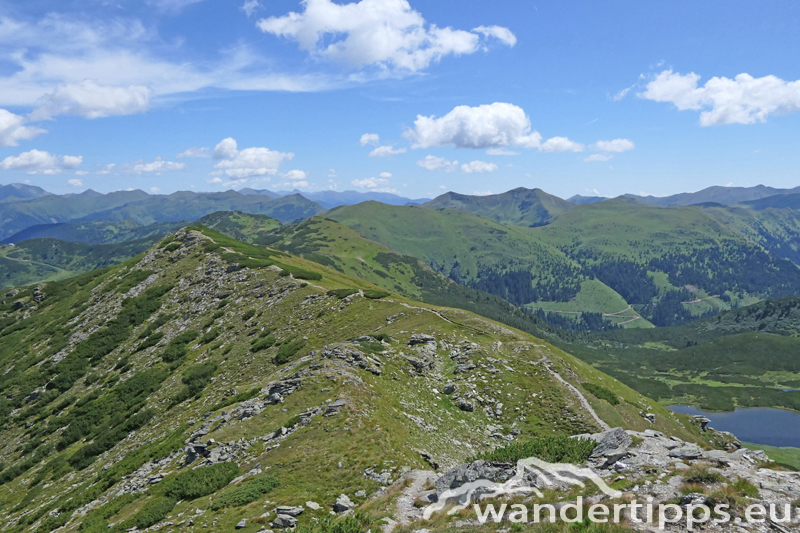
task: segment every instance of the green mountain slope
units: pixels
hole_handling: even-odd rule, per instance
[[[446,208],[462,210],[509,224],[531,227],[535,227],[548,224],[558,215],[573,207],[572,203],[552,195],[548,194],[540,189],[528,189],[522,187],[500,194],[481,196],[472,196],[448,192],[420,206],[433,209]]]
[[[88,271],[118,264],[143,252],[160,237],[156,236],[116,244],[92,245],[83,243],[62,241],[55,239],[33,239],[20,242],[15,245],[0,245],[0,288],[4,288],[67,278]]]
[[[716,410],[730,410],[736,407],[781,407],[800,410],[800,346],[800,297],[792,297],[765,301],[677,327],[642,330],[621,330],[595,335],[586,346],[576,343],[561,346],[638,390],[645,391],[664,402],[686,403]]]
[[[149,195],[141,191],[120,191],[103,195],[94,194],[90,195],[83,194],[72,197],[49,195],[24,201],[0,203],[1,237],[5,239],[26,228],[36,225],[80,221],[117,222],[132,220],[143,225],[184,220],[194,220],[213,212],[238,210],[256,214],[264,214],[284,222],[315,215],[324,210],[321,206],[297,194],[274,199],[261,195],[243,195],[233,191],[214,193],[177,192],[169,195]]]
[[[595,430],[603,423],[637,429],[653,428],[705,445],[722,438],[661,407],[569,355],[533,337],[466,312],[430,306],[378,291],[375,286],[306,260],[262,247],[241,243],[199,225],[182,230],[127,264],[22,291],[1,305],[0,339],[0,457],[0,518],[6,531],[123,531],[167,522],[176,528],[229,532],[244,518],[243,532],[252,533],[262,527],[265,499],[287,506],[319,501],[318,511],[309,506],[299,519],[303,526],[326,517],[339,494],[372,493],[410,468],[445,468],[509,441]],[[393,514],[394,500],[387,498],[371,503],[376,518]],[[640,415],[648,409],[657,416],[654,426]],[[604,390],[605,400],[579,391]],[[453,383],[454,392],[442,393],[446,383]]]
[[[727,208],[721,207],[708,207],[703,209],[716,219],[775,254],[800,265],[800,211],[793,209],[779,209],[771,208],[760,210],[755,210],[736,206]]]
[[[604,322],[623,322],[631,319],[623,313],[616,316],[601,317],[600,313],[616,314],[624,311],[627,307],[617,294],[601,282],[591,283],[579,265],[560,251],[542,241],[531,228],[504,224],[460,210],[386,206],[382,204],[368,202],[353,206],[343,206],[327,212],[326,216],[350,227],[368,239],[378,242],[394,250],[420,259],[440,273],[472,288],[497,295],[516,305],[529,305],[537,309],[554,309],[563,326],[570,327],[575,318],[594,320],[600,328]],[[581,312],[596,313],[597,317],[582,317]],[[573,303],[568,309],[552,303]]]
[[[616,200],[577,206],[561,215],[551,225],[533,230],[539,239],[559,249],[593,275],[623,296],[628,303],[641,306],[640,311],[658,325],[675,325],[708,312],[749,303],[759,299],[780,297],[800,294],[800,269],[766,250],[755,242],[698,207],[654,207],[631,201]]]
[[[50,238],[74,242],[82,242],[88,244],[111,244],[140,239],[156,235],[163,235],[186,224],[186,222],[161,222],[145,226],[129,219],[118,222],[78,222],[38,225],[27,228],[4,240],[3,244],[14,243],[31,239]]]
[[[237,211],[220,211],[205,216],[197,220],[195,223],[208,227],[242,242],[263,244],[265,239],[281,226],[280,222],[265,215],[248,214]]]

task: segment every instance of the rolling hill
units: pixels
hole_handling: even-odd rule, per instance
[[[179,222],[160,222],[145,226],[129,219],[118,222],[75,222],[55,224],[47,224],[32,226],[23,230],[4,240],[1,244],[9,244],[32,239],[51,238],[65,241],[78,242],[89,244],[111,244],[140,239],[156,235],[163,235],[170,231],[186,225],[187,221]]]
[[[92,270],[103,268],[123,262],[141,253],[159,239],[159,234],[146,238],[114,244],[93,245],[77,242],[69,242],[49,238],[26,240],[13,245],[0,245],[0,288],[5,288],[63,279]]]
[[[508,224],[531,227],[541,226],[550,223],[555,217],[573,207],[571,203],[549,194],[539,189],[528,189],[521,187],[501,194],[481,196],[472,196],[449,192],[421,205],[427,208],[436,209],[445,208],[462,210]]]
[[[731,438],[705,430],[543,341],[466,312],[417,303],[307,260],[272,249],[242,243],[202,226],[189,226],[123,265],[20,291],[0,305],[0,385],[5,393],[0,399],[0,518],[6,531],[120,531],[158,527],[254,532],[276,516],[264,516],[265,499],[284,506],[307,505],[297,522],[310,526],[328,516],[332,504],[347,493],[359,505],[412,469],[446,469],[476,455],[537,437],[567,450],[581,445],[562,436],[596,431],[611,424],[636,430],[653,429],[706,446],[730,445]],[[361,509],[368,521],[395,514],[393,497],[379,498]],[[643,409],[655,416],[652,423],[641,415]]]
[[[119,222],[131,219],[141,225],[186,220],[194,220],[213,212],[238,210],[256,214],[264,214],[285,222],[314,215],[324,210],[321,206],[297,194],[274,199],[261,195],[243,195],[234,191],[218,193],[197,193],[186,191],[165,195],[150,195],[141,191],[120,191],[103,195],[79,195],[72,197],[48,195],[28,200],[0,204],[0,236],[5,239],[33,225],[70,222]]]
[[[643,391],[667,403],[685,403],[712,410],[731,410],[735,407],[779,407],[800,410],[800,324],[800,297],[790,297],[762,302],[676,327],[632,330],[619,330],[590,336],[587,343],[564,343],[559,345],[634,388]]]

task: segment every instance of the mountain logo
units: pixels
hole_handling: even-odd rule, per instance
[[[622,497],[622,492],[609,487],[604,480],[589,468],[563,463],[550,463],[534,457],[517,461],[516,474],[502,484],[485,479],[479,479],[441,493],[437,501],[427,506],[422,515],[427,520],[435,513],[442,511],[450,501],[456,503],[447,513],[451,515],[468,507],[473,501],[517,494],[534,494],[540,498],[544,496],[540,488],[556,488],[571,484],[585,489],[587,481],[593,483],[606,495],[613,498]]]

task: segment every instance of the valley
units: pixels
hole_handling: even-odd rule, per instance
[[[546,195],[516,190],[509,198],[482,201],[483,215],[470,212],[470,197],[449,195],[445,207],[389,205],[371,201],[338,207],[292,222],[242,210],[209,212],[192,223],[139,220],[66,222],[23,229],[31,238],[1,246],[6,287],[0,310],[0,382],[6,397],[0,399],[0,519],[7,531],[119,531],[152,527],[254,531],[285,527],[270,500],[285,506],[314,502],[287,524],[310,528],[337,509],[361,508],[362,525],[385,516],[413,522],[414,511],[395,514],[403,485],[413,472],[441,472],[518,447],[556,446],[552,460],[567,462],[585,453],[557,439],[625,428],[649,454],[668,454],[648,439],[665,434],[699,447],[688,463],[730,454],[731,473],[750,476],[734,436],[702,423],[704,411],[676,414],[666,406],[685,403],[710,412],[779,407],[800,413],[800,269],[767,247],[763,228],[780,228],[770,242],[794,239],[786,229],[792,213],[782,212],[783,225],[755,226],[740,212],[720,207],[659,207],[625,199],[564,206]],[[785,440],[751,445],[787,468],[797,463]],[[558,207],[535,224],[521,215],[533,198]],[[632,453],[629,479],[642,481],[649,467]],[[517,199],[522,202],[508,221],[500,220]]]

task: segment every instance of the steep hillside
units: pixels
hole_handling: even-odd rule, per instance
[[[0,201],[4,201],[11,202],[20,200],[40,197],[50,194],[42,188],[35,186],[19,183],[13,183],[6,185],[0,185]]]
[[[262,222],[261,216],[227,212],[214,214],[200,220],[222,233],[246,242],[270,246],[333,268],[339,272],[367,281],[390,291],[431,304],[458,308],[469,311],[538,336],[552,337],[565,334],[533,314],[522,310],[498,296],[460,285],[438,273],[416,258],[400,254],[364,237],[347,227],[332,220],[317,216],[300,224],[277,227],[268,220]],[[582,324],[566,324],[574,331]]]
[[[521,187],[501,194],[478,196],[465,195],[452,192],[446,193],[421,205],[432,209],[446,208],[463,210],[501,222],[520,226],[535,227],[545,225],[551,222],[556,216],[573,207],[571,203],[555,196],[548,194],[540,189],[528,189]]]
[[[297,194],[274,199],[260,195],[245,195],[232,191],[217,193],[196,193],[188,191],[178,192],[168,195],[149,195],[142,191],[120,191],[103,195],[77,195],[72,197],[49,195],[29,200],[0,204],[0,237],[5,239],[29,227],[37,225],[80,221],[117,222],[132,220],[144,226],[158,222],[191,221],[213,212],[238,210],[256,214],[264,214],[284,222],[311,216],[324,210],[321,206]]]
[[[639,310],[659,326],[675,325],[709,312],[750,303],[759,299],[780,297],[800,294],[800,270],[793,264],[770,253],[736,229],[728,226],[699,207],[655,207],[628,200],[615,200],[577,206],[560,216],[550,225],[532,230],[539,239],[562,251],[591,274],[622,295],[628,303],[642,306]]]
[[[779,209],[769,208],[761,210],[749,209],[737,206],[731,207],[708,207],[703,209],[722,223],[775,254],[800,265],[800,211],[786,208]]]
[[[13,245],[0,245],[0,288],[10,287],[63,279],[85,272],[118,264],[141,253],[151,246],[160,237],[154,236],[147,238],[115,244],[101,245],[90,245],[82,243],[62,241],[55,239],[36,239],[23,241]]]
[[[266,248],[241,243],[198,225],[182,230],[127,264],[20,291],[0,304],[5,315],[0,324],[0,457],[0,519],[6,531],[121,531],[160,525],[161,530],[255,531],[275,519],[275,505],[306,506],[297,518],[303,526],[328,516],[335,500],[352,506],[413,468],[444,469],[508,442],[596,431],[609,425],[658,430],[704,445],[728,443],[730,439],[689,422],[543,341],[466,312],[417,304],[315,263]],[[364,508],[375,518],[395,515],[394,499],[385,495]],[[642,412],[653,413],[655,424],[643,418]]]
[[[765,301],[746,307],[725,312],[678,327],[643,330],[620,330],[596,335],[586,344],[563,344],[565,348],[636,389],[647,393],[665,402],[687,403],[715,410],[731,410],[735,407],[781,407],[800,410],[800,335],[800,297],[792,297]]]
[[[712,202],[724,205],[732,205],[744,202],[757,201],[761,199],[778,195],[792,194],[797,193],[800,188],[786,189],[781,189],[760,185],[750,187],[734,187],[714,186],[692,193],[681,193],[664,197],[625,195],[626,197],[633,198],[649,204],[661,206],[686,206]]]
[[[16,243],[24,240],[46,238],[58,239],[63,241],[80,242],[88,244],[113,244],[165,234],[186,224],[188,222],[164,222],[156,223],[145,226],[129,219],[118,222],[78,222],[38,225],[27,228],[4,240],[2,244]]]
[[[569,329],[576,318],[592,321],[594,327],[630,320],[624,301],[602,282],[591,283],[578,264],[567,257],[564,253],[545,243],[529,228],[504,224],[460,210],[413,207],[396,207],[367,202],[359,205],[342,207],[329,211],[326,216],[351,228],[368,238],[403,254],[418,258],[442,274],[471,288],[497,295],[516,305],[528,305],[538,310],[551,310],[563,321],[559,323]]]
[[[208,227],[242,242],[262,244],[264,239],[271,235],[276,229],[282,227],[280,222],[265,215],[248,214],[237,211],[220,211],[205,216],[197,220],[197,224]]]

